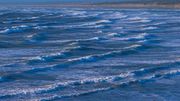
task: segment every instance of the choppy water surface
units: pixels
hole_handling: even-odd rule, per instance
[[[166,9],[151,10],[141,9],[111,9],[61,8],[52,9],[48,8],[1,8],[0,13],[0,100],[7,101],[44,101],[48,100],[63,101],[132,101],[179,101],[180,99],[180,45],[180,10]]]

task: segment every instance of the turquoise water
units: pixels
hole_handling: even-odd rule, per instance
[[[170,9],[120,9],[86,8],[29,8],[1,8],[0,11],[0,100],[5,101],[135,101],[180,101],[180,45],[180,10]]]

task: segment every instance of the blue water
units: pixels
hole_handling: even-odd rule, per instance
[[[0,11],[0,100],[3,101],[180,101],[180,28],[180,10],[172,9],[118,9],[96,8],[1,8]]]

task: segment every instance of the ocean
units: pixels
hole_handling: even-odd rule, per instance
[[[0,101],[136,101],[180,101],[180,27],[180,10],[176,9],[143,9],[93,8],[48,8],[44,7],[36,8],[31,7],[27,8],[13,8],[1,7],[0,10]]]

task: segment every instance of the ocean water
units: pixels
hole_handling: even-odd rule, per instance
[[[180,10],[174,9],[119,9],[97,8],[13,8],[1,7],[0,12],[0,101],[135,101],[180,101],[180,27]]]

